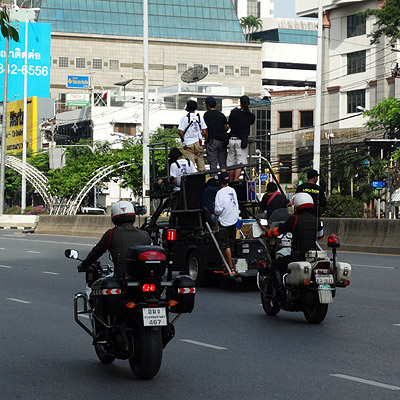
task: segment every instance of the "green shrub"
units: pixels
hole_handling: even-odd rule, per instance
[[[5,212],[5,214],[21,214],[21,207],[16,205],[16,206],[9,207]]]
[[[364,214],[364,203],[350,196],[346,196],[339,194],[332,194],[329,198],[327,205],[323,214],[323,217],[338,218],[362,218]]]

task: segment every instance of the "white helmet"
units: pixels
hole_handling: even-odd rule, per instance
[[[296,212],[297,211],[304,209],[309,209],[314,207],[313,198],[308,193],[300,192],[301,193],[296,193],[293,198],[293,204]]]
[[[111,216],[112,222],[116,225],[118,225],[125,222],[135,222],[135,212],[134,207],[131,202],[125,201],[119,201],[115,203],[114,204],[111,209]]]

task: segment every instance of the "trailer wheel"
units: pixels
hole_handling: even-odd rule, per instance
[[[197,250],[192,250],[189,254],[186,265],[186,272],[195,282],[197,287],[206,284],[207,280],[207,273],[204,266],[204,261],[202,257]]]

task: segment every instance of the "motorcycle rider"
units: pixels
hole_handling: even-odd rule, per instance
[[[85,271],[108,250],[111,254],[111,258],[114,265],[114,276],[121,278],[126,276],[125,265],[126,254],[129,247],[133,245],[151,245],[152,241],[148,233],[132,226],[135,221],[135,212],[134,207],[131,202],[125,201],[118,201],[111,207],[111,218],[115,227],[107,230],[97,244],[93,248],[78,267],[79,272]]]
[[[261,235],[272,238],[288,232],[293,232],[292,249],[291,255],[280,257],[273,261],[271,266],[273,279],[277,290],[277,297],[281,299],[285,297],[285,291],[282,277],[287,271],[288,264],[293,261],[304,261],[306,252],[316,248],[317,233],[321,228],[321,224],[318,218],[314,215],[313,210],[314,205],[312,197],[306,192],[296,193],[293,199],[293,203],[295,211],[285,222],[280,223],[278,227],[274,227]]]

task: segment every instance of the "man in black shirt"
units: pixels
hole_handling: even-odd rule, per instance
[[[268,221],[272,214],[276,209],[287,208],[287,199],[282,193],[277,191],[277,185],[273,182],[269,182],[267,185],[267,193],[265,193],[261,201],[260,205],[259,212],[266,212],[266,217]]]
[[[205,101],[206,106],[208,111],[204,115],[204,120],[208,129],[208,139],[206,148],[207,150],[207,158],[210,165],[210,170],[216,170],[219,163],[219,168],[224,169],[226,168],[227,152],[227,146],[229,139],[227,132],[228,128],[227,118],[224,114],[216,109],[216,101],[212,96],[208,96]]]
[[[296,190],[296,193],[304,192],[310,194],[313,199],[314,203],[313,213],[317,216],[321,216],[321,207],[326,207],[326,198],[325,194],[316,183],[318,180],[319,174],[315,169],[311,169],[307,171],[307,177],[308,181],[298,186]]]

